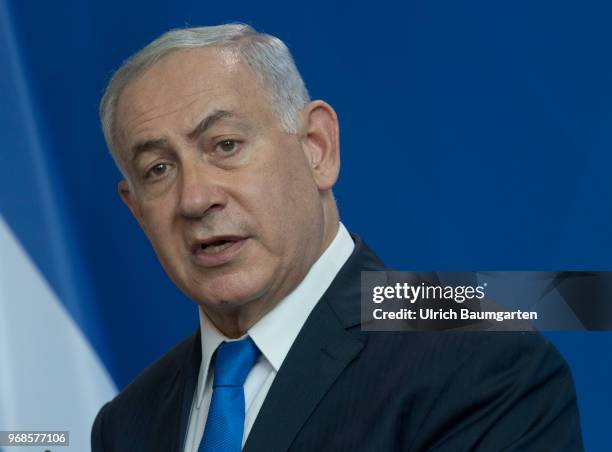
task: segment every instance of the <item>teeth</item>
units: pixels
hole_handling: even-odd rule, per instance
[[[211,254],[220,252],[227,248],[233,244],[233,242],[229,241],[218,245],[210,245],[206,246],[202,249],[204,253]]]

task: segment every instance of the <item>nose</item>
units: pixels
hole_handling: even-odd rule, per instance
[[[227,204],[227,196],[220,182],[220,175],[218,171],[213,168],[206,168],[205,164],[197,163],[192,163],[183,167],[181,172],[179,209],[182,215],[189,218],[199,218],[214,210],[222,209]]]

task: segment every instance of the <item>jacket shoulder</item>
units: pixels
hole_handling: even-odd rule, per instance
[[[199,332],[185,339],[175,346],[146,368],[109,403],[114,404],[122,404],[126,402],[134,402],[143,397],[147,397],[150,392],[158,392],[172,382],[176,376],[179,370],[183,369],[186,361],[193,349],[194,344],[199,338]]]
[[[177,399],[171,391],[176,391],[178,379],[186,369],[188,361],[199,341],[199,331],[178,344],[144,370],[114,398],[101,408],[94,422],[91,433],[92,451],[115,450],[116,442],[121,440],[122,445],[130,444],[128,438],[132,437],[136,443],[143,440],[135,438],[140,434],[144,434],[155,424],[154,419],[160,412],[166,402]]]

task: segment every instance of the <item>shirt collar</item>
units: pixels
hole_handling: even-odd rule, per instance
[[[341,268],[353,252],[354,244],[347,230],[341,222],[339,228],[334,239],[325,251],[313,265],[299,285],[270,311],[248,330],[247,335],[251,337],[261,352],[263,357],[268,360],[277,373],[294,341],[313,308],[328,288]],[[198,408],[202,400],[206,377],[208,373],[212,356],[217,347],[224,341],[232,341],[222,334],[212,323],[204,313],[202,309],[199,309],[201,331],[202,353],[202,359],[198,384]]]

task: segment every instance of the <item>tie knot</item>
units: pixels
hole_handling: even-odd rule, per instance
[[[259,350],[250,337],[239,341],[227,342],[222,343],[218,348],[216,354],[216,359],[214,371],[213,387],[224,386],[242,386],[244,383],[259,354]]]

